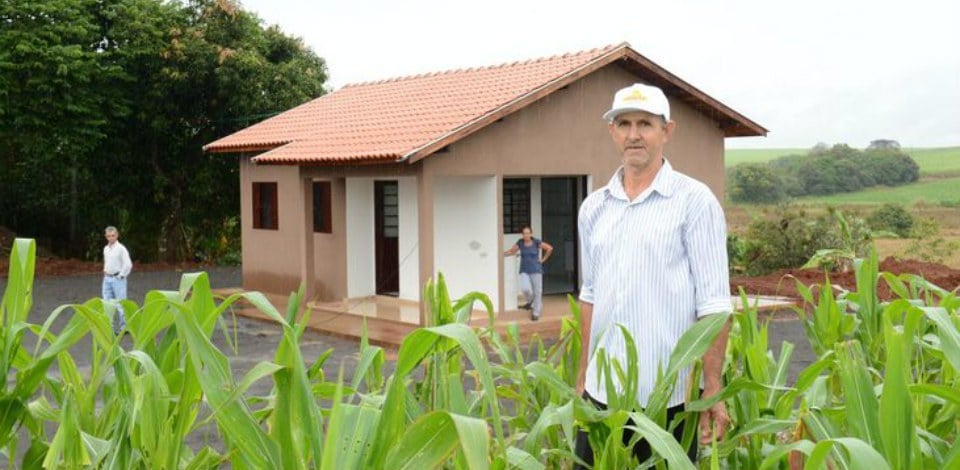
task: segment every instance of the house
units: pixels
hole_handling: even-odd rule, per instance
[[[724,138],[766,135],[764,128],[624,45],[494,66],[449,71],[350,85],[204,146],[207,152],[239,154],[241,198],[243,288],[278,293],[294,291],[303,279],[312,298],[329,301],[385,296],[417,301],[425,281],[442,271],[454,298],[474,290],[489,294],[497,311],[517,309],[517,259],[505,259],[501,253],[518,239],[522,225],[531,224],[534,234],[555,246],[554,256],[545,266],[545,293],[573,292],[579,283],[576,217],[579,204],[589,192],[605,184],[620,163],[601,116],[609,107],[615,90],[639,81],[660,87],[667,93],[679,129],[665,151],[675,168],[705,182],[721,199],[724,192]]]

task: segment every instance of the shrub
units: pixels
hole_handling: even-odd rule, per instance
[[[906,249],[905,252],[908,257],[917,258],[923,261],[928,262],[942,263],[947,258],[953,255],[960,247],[960,243],[953,241],[948,241],[939,234],[940,230],[938,222],[932,218],[923,218],[916,221],[910,234],[913,239]]]
[[[783,186],[783,182],[769,165],[754,163],[737,165],[732,174],[732,181],[730,187],[730,196],[732,201],[743,203],[778,203],[786,197]]]
[[[887,231],[895,233],[901,237],[909,237],[914,224],[914,218],[902,205],[898,204],[888,203],[873,211],[867,218],[867,222],[871,229],[875,231]]]
[[[869,247],[870,232],[865,221],[853,214],[846,214],[838,210],[832,209],[826,214],[814,215],[801,208],[784,205],[777,207],[772,215],[754,220],[749,226],[744,236],[742,254],[740,264],[747,275],[762,275],[781,269],[798,268],[803,266],[820,250],[834,249],[841,250],[850,258],[863,255]],[[841,266],[828,264],[827,268],[836,269]]]
[[[739,165],[731,175],[731,199],[735,202],[777,202],[786,197],[795,197],[809,195],[826,195],[844,192],[851,192],[878,185],[896,186],[917,181],[919,177],[919,167],[911,157],[896,148],[875,148],[862,151],[843,144],[838,144],[831,147],[819,144],[806,155],[790,155],[778,158],[767,164]]]
[[[749,226],[745,235],[744,264],[745,272],[749,275],[763,275],[779,269],[798,267],[804,264],[818,249],[823,248],[819,241],[827,237],[826,226],[802,209],[797,209],[787,206],[779,206],[772,217],[755,219]]]

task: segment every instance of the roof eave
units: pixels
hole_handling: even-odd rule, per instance
[[[635,51],[626,43],[622,43],[613,49],[576,69],[489,112],[403,155],[399,160],[412,164],[508,115],[557,90],[599,69],[619,60],[625,61],[624,65],[629,69],[631,64],[638,64],[642,69],[644,76],[653,75],[653,84],[665,89],[674,91],[673,95],[681,97],[699,111],[717,115],[724,137],[743,137],[766,136],[768,130],[693,86]]]
[[[400,160],[412,164],[428,156],[452,143],[460,140],[482,129],[488,125],[566,86],[624,56],[630,48],[628,44],[624,42],[607,52],[571,71],[511,101],[506,103],[415,149],[402,156]]]
[[[653,85],[660,87],[669,95],[678,96],[699,111],[709,114],[719,113],[719,121],[726,137],[765,136],[769,130],[717,100],[635,51],[628,48],[622,65],[629,70],[635,64],[640,66],[642,71],[648,72],[654,75]]]
[[[249,144],[227,145],[217,145],[213,143],[206,146],[202,147],[203,151],[211,153],[225,153],[258,152],[266,152],[281,147],[290,143],[292,141],[286,141],[284,142],[275,142],[267,144]]]

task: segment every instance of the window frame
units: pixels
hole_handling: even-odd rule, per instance
[[[332,200],[331,196],[332,186],[332,181],[314,180],[312,186],[313,210],[312,219],[314,233],[332,233]]]
[[[278,182],[252,182],[253,216],[253,228],[264,230],[279,230],[278,186]],[[269,203],[271,209],[269,213],[269,220],[264,220],[263,208],[264,188],[270,188]]]
[[[502,203],[502,220],[504,233],[521,233],[524,226],[531,225],[532,201],[531,191],[532,185],[530,178],[503,178]]]

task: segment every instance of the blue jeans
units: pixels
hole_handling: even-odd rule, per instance
[[[117,301],[126,299],[127,293],[127,282],[126,278],[120,280],[116,277],[104,276],[102,287],[102,298],[105,300],[115,300]],[[114,302],[117,307],[117,318],[118,324],[115,330],[118,332],[124,329],[126,325],[124,312],[122,306],[119,302]]]
[[[540,317],[542,309],[542,273],[526,273],[520,272],[520,290],[527,302],[531,303],[532,312],[532,316],[536,318]]]

